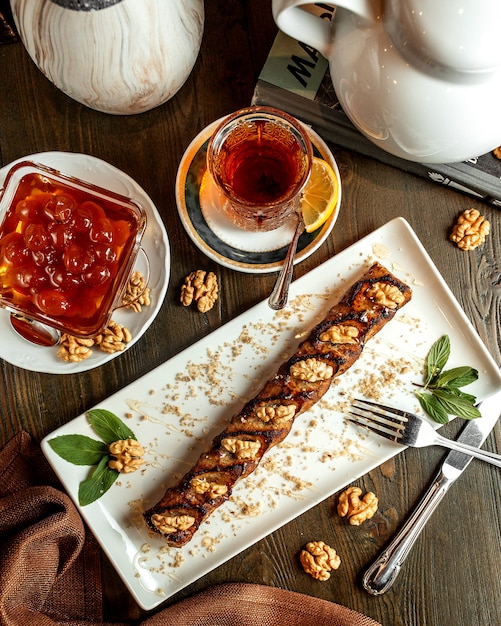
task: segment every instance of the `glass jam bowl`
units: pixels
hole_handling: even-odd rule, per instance
[[[97,335],[106,327],[114,310],[119,307],[141,245],[147,221],[145,211],[136,201],[32,161],[22,161],[12,167],[6,177],[0,201],[0,306],[10,312],[14,328],[26,336],[21,329],[31,325],[27,338],[37,343],[50,345],[45,339],[37,340],[37,328],[46,327],[78,337],[89,337]]]

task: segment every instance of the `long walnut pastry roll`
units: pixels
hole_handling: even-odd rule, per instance
[[[244,405],[240,412],[233,416],[229,424],[212,442],[210,446],[177,484],[167,489],[161,500],[143,514],[150,529],[164,536],[169,546],[180,547],[190,541],[202,522],[230,497],[235,482],[254,471],[267,450],[284,440],[290,431],[296,417],[314,405],[328,390],[333,379],[343,374],[359,358],[365,343],[387,324],[399,309],[411,299],[411,289],[380,264],[376,262],[347,292],[299,346],[295,353],[283,364],[255,397]]]

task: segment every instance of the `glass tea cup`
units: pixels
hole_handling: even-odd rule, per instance
[[[207,151],[207,169],[223,200],[221,208],[236,226],[249,231],[267,231],[275,229],[285,224],[299,205],[301,192],[307,181],[311,170],[313,155],[311,142],[304,127],[290,115],[272,107],[254,106],[237,111],[223,120],[210,139]]]

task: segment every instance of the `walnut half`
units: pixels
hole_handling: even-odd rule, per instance
[[[74,363],[80,362],[88,358],[93,354],[92,347],[96,347],[105,352],[111,354],[125,350],[126,344],[132,340],[132,335],[126,327],[110,319],[107,327],[97,336],[84,339],[72,336],[66,333],[62,334],[57,353],[58,357],[67,362]]]
[[[327,342],[343,344],[354,344],[359,335],[359,331],[356,327],[348,325],[339,324],[329,327],[327,330],[320,334],[319,339],[324,342]]]
[[[195,522],[195,518],[187,514],[179,515],[170,515],[154,514],[151,518],[152,522],[159,531],[164,534],[172,533],[178,530],[183,531],[189,529]]]
[[[296,413],[297,407],[295,404],[284,405],[276,404],[263,404],[255,409],[256,416],[262,421],[266,423],[270,422],[279,423],[286,422],[292,419]]]
[[[196,302],[198,310],[203,313],[209,311],[214,305],[218,296],[218,284],[216,275],[212,272],[207,272],[203,270],[196,270],[187,276],[181,288],[181,303],[185,306],[190,306],[192,302]]]
[[[394,309],[406,299],[396,285],[383,282],[376,282],[367,290],[366,295],[370,298],[374,300],[377,304],[382,305],[390,309]]]
[[[130,438],[126,440],[119,440],[114,442],[109,445],[109,450],[111,458],[108,464],[109,467],[123,473],[130,473],[135,471],[144,464],[144,460],[142,457],[146,451],[137,440]]]
[[[86,339],[75,337],[63,332],[57,352],[57,356],[64,361],[71,363],[78,363],[88,358],[93,354],[91,349],[94,344],[94,340],[92,338]]]
[[[216,498],[224,495],[228,492],[228,488],[225,484],[221,484],[217,482],[214,482],[208,479],[204,476],[199,476],[191,479],[191,485],[196,493],[199,495],[206,495],[210,498]]]
[[[234,455],[238,459],[253,459],[257,458],[261,445],[259,441],[250,440],[234,438],[227,438],[222,440],[221,444],[223,448]]]
[[[101,334],[95,337],[95,344],[104,352],[111,354],[125,350],[126,344],[132,340],[132,336],[129,330],[124,326],[114,320],[110,320],[107,327],[103,331]]]
[[[134,271],[129,280],[125,292],[122,297],[122,305],[135,312],[139,312],[142,310],[142,306],[148,306],[151,304],[150,293],[150,289],[147,285],[147,281],[139,271]]]
[[[348,487],[339,497],[337,509],[339,517],[347,517],[350,525],[359,525],[364,521],[372,518],[378,508],[378,499],[373,492],[367,492],[361,499],[362,491],[359,487]]]
[[[341,564],[341,560],[334,549],[329,546],[322,541],[316,541],[306,544],[305,549],[300,552],[300,561],[305,572],[309,574],[314,578],[321,581],[329,580],[332,570],[337,570]]]
[[[312,383],[327,380],[333,376],[334,371],[332,366],[327,364],[323,361],[315,358],[307,358],[309,359],[299,361],[291,366],[290,373],[292,377],[303,381]]]
[[[467,251],[473,250],[484,243],[486,237],[490,231],[490,223],[482,216],[478,210],[474,209],[469,209],[462,213],[454,226],[449,238],[453,242],[461,249]]]

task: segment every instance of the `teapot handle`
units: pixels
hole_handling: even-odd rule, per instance
[[[332,31],[330,24],[330,18],[326,19],[316,11],[310,0],[272,0],[273,17],[279,29],[291,37],[302,42],[312,46],[328,58],[330,54],[333,42]],[[368,25],[373,24],[376,18],[379,0],[336,0],[335,7],[348,10]],[[301,9],[302,5],[311,5],[311,11]]]

